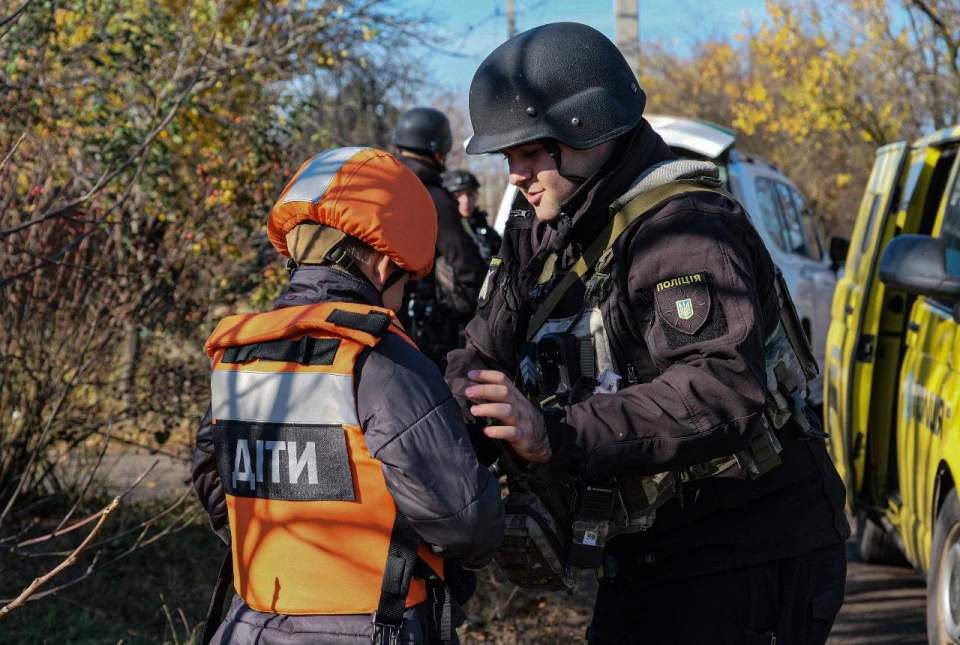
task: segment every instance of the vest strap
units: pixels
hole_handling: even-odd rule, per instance
[[[400,631],[404,618],[406,599],[416,563],[420,537],[404,513],[398,507],[392,529],[387,559],[382,580],[381,593],[377,609],[373,615],[372,621],[374,626],[373,645],[393,645],[398,642]]]
[[[244,363],[254,360],[263,360],[285,362],[324,366],[332,365],[340,344],[340,339],[318,339],[306,335],[298,341],[283,340],[271,341],[228,347],[224,352],[220,362],[230,364]]]
[[[391,318],[388,314],[377,311],[371,311],[364,314],[340,309],[336,309],[328,315],[326,322],[339,326],[368,333],[378,338],[382,337],[387,331],[391,323]]]
[[[549,294],[532,317],[528,327],[527,340],[532,340],[568,290],[594,267],[605,252],[613,246],[617,239],[632,222],[670,199],[684,194],[702,191],[713,192],[728,196],[727,192],[720,187],[718,180],[708,177],[673,181],[656,187],[644,192],[630,202],[622,209],[613,214],[609,223]]]
[[[228,549],[219,571],[217,580],[208,610],[200,645],[209,645],[218,629],[223,617],[223,610],[228,593],[232,586],[233,580],[233,564],[232,549]]]

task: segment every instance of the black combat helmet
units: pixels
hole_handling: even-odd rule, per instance
[[[428,154],[438,153],[445,154],[450,151],[452,142],[451,130],[449,121],[443,113],[433,108],[425,107],[417,107],[409,110],[400,116],[392,142],[394,146]]]
[[[478,190],[480,185],[476,177],[468,171],[462,170],[451,170],[442,174],[442,184],[445,189],[452,193],[469,190]]]
[[[632,130],[641,120],[646,98],[632,70],[616,46],[598,30],[579,23],[553,23],[525,31],[503,43],[481,63],[472,81],[469,96],[469,109],[474,134],[465,150],[470,154],[482,154],[538,140],[555,140],[575,149],[590,148]]]

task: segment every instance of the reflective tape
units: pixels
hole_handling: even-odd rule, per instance
[[[357,154],[370,148],[362,147],[345,147],[334,149],[318,154],[309,164],[299,176],[284,198],[283,203],[300,202],[307,202],[318,203],[325,193],[337,172],[352,158]]]
[[[217,370],[211,374],[212,410],[214,419],[275,423],[325,425],[358,425],[353,388],[352,375],[317,373],[265,372]]]

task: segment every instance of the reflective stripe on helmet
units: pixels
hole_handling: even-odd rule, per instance
[[[266,372],[215,370],[211,376],[212,410],[214,419],[275,423],[296,423],[350,425],[358,425],[351,375],[324,373],[286,372]]]
[[[328,150],[315,156],[297,178],[294,184],[287,193],[282,203],[301,202],[319,203],[336,174],[343,166],[347,162],[357,154],[370,148],[364,147],[345,147]]]

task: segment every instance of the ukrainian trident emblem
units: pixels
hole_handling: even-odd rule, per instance
[[[675,302],[675,304],[678,316],[681,320],[690,320],[694,315],[694,310],[692,301],[689,297]]]

